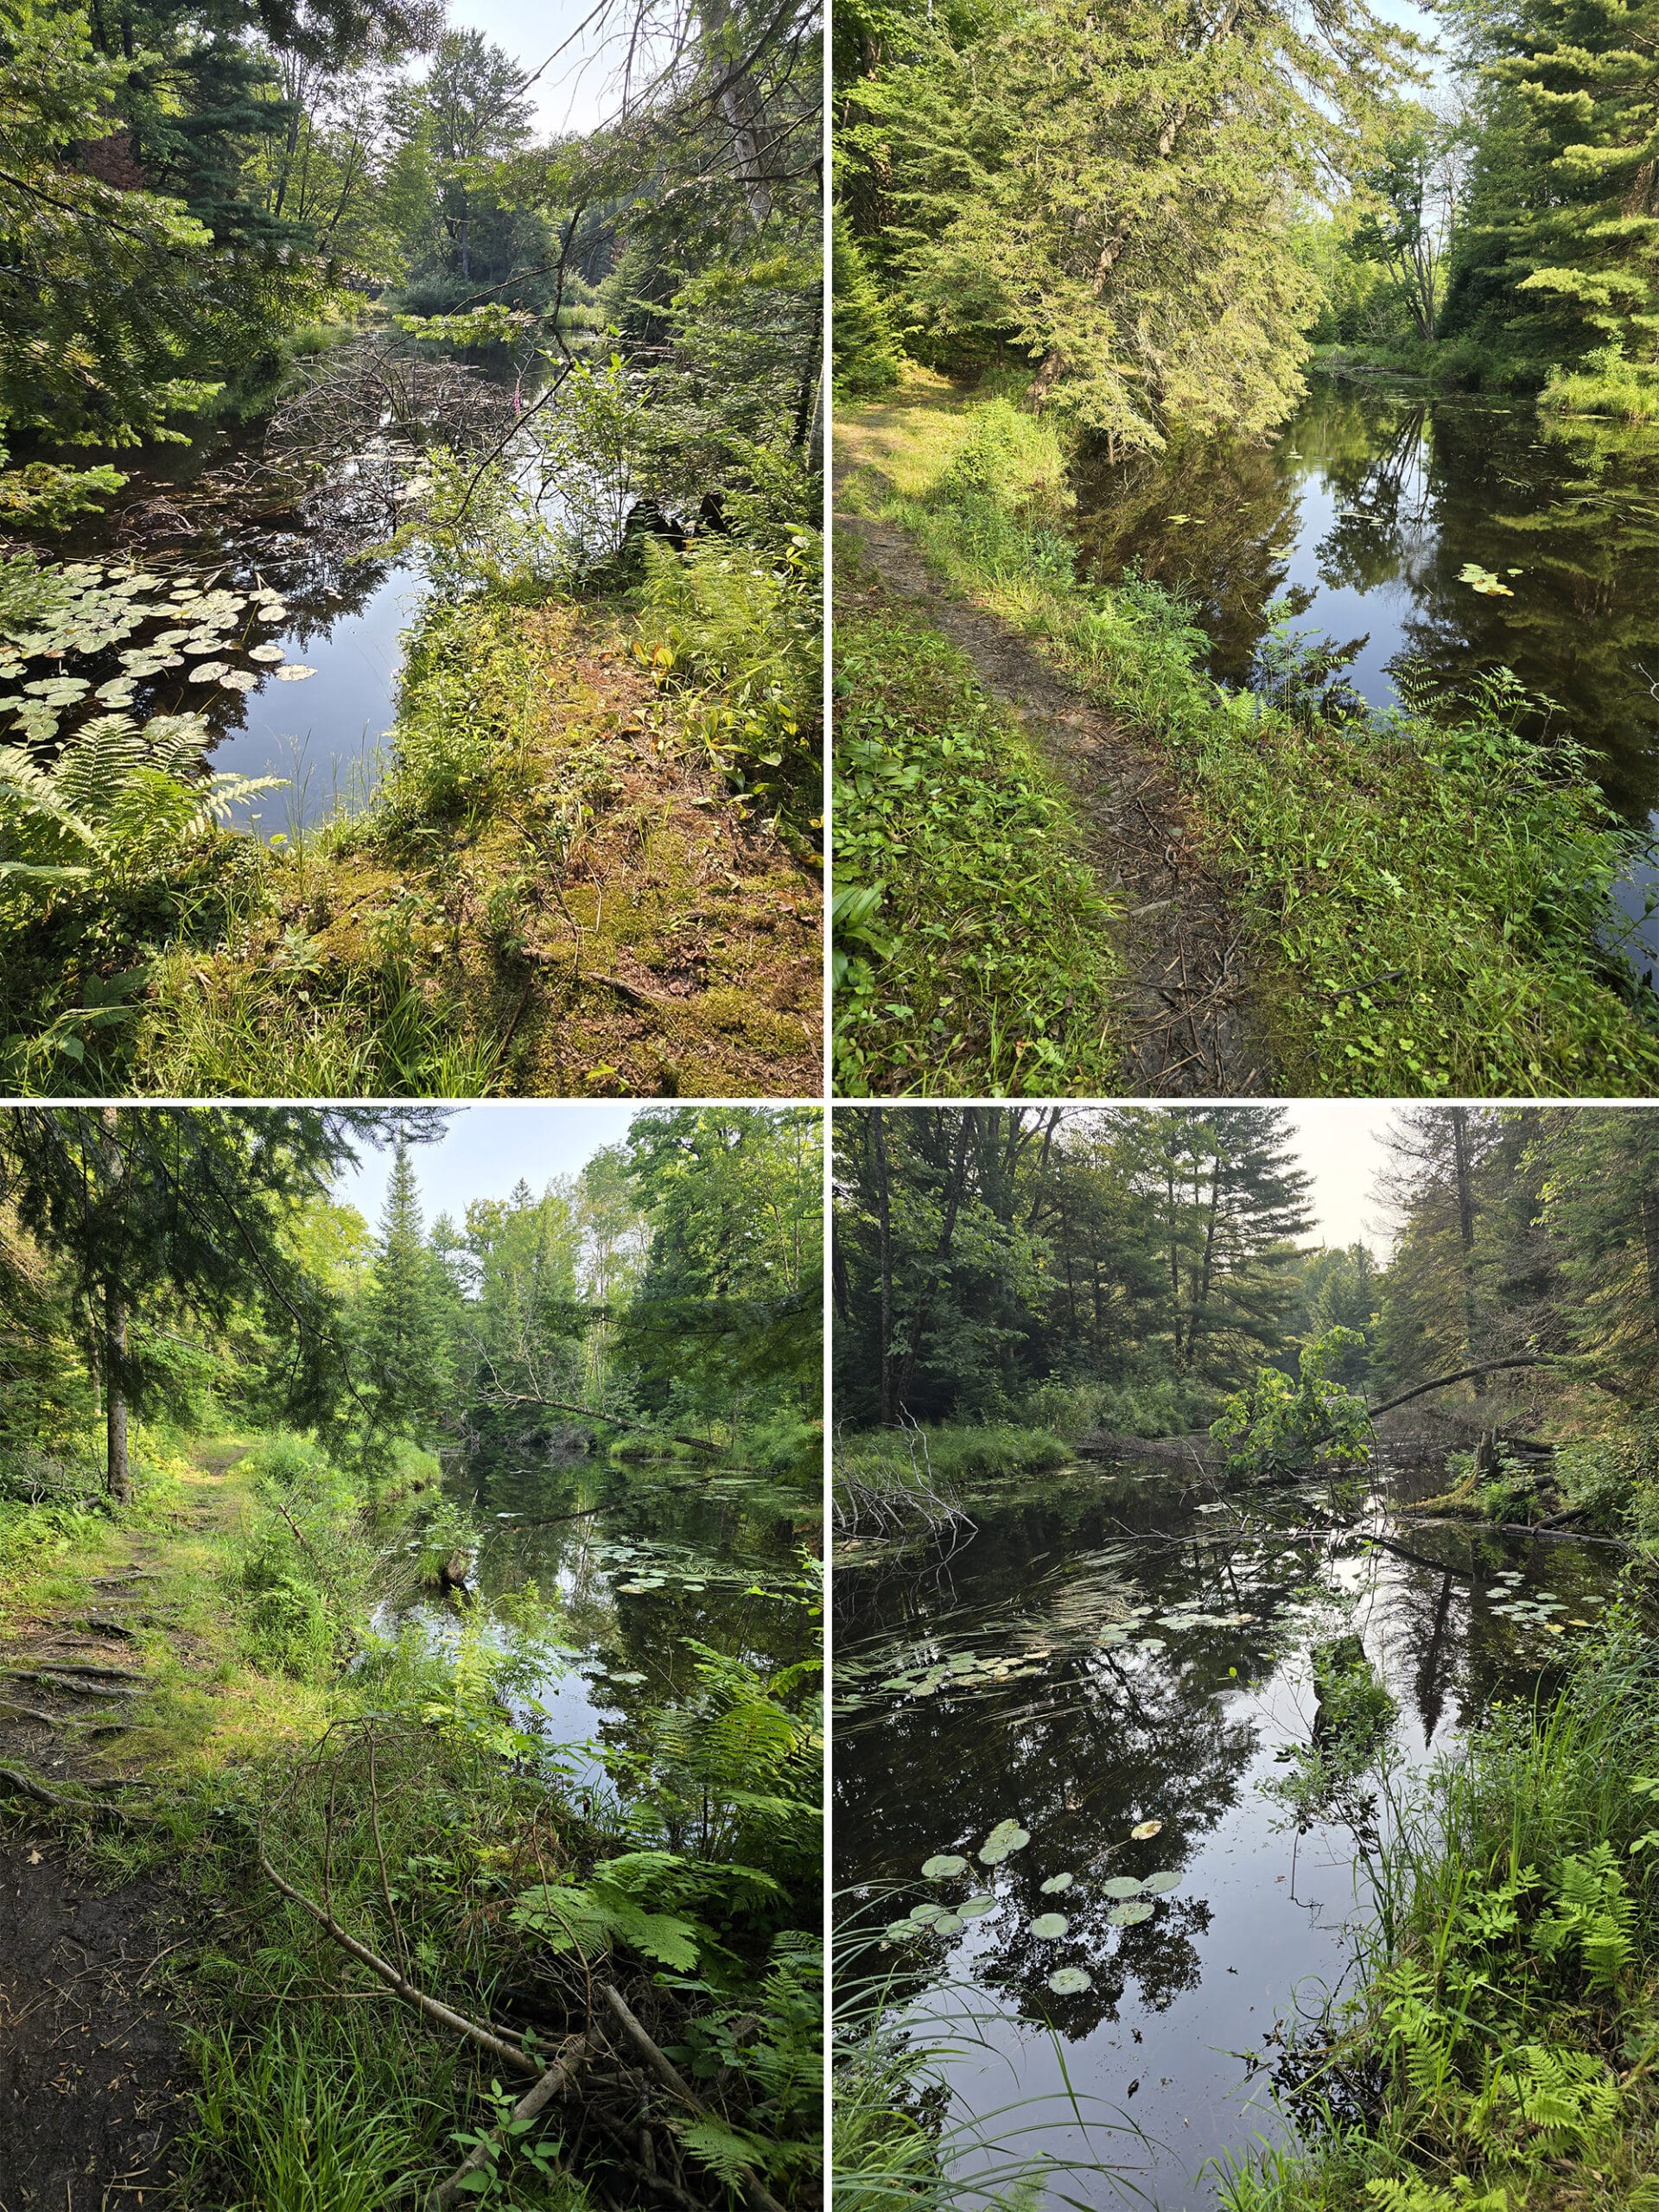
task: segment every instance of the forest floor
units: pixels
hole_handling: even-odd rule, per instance
[[[153,1869],[128,1877],[66,1841],[54,1814],[47,1834],[14,1778],[21,1771],[84,1802],[83,1791],[113,1796],[124,1781],[143,1785],[166,1760],[166,1736],[188,1713],[197,1728],[213,1724],[221,1652],[178,1586],[191,1539],[226,1526],[239,1501],[224,1478],[239,1452],[226,1446],[199,1454],[179,1539],[128,1527],[99,1530],[95,1557],[81,1554],[0,1624],[0,1764],[10,1808],[0,1826],[0,2197],[4,2212],[108,2212],[161,2199],[175,2179],[178,2142],[191,2117],[182,2023],[155,1978],[156,1969],[191,1940],[202,1910]]]
[[[374,1091],[515,1096],[784,1095],[816,1090],[820,1077],[822,889],[818,875],[729,791],[672,694],[656,685],[614,616],[568,604],[484,606],[441,611],[412,651],[390,767],[372,808],[274,856],[257,895],[220,945],[173,953],[155,975],[138,1039],[137,1089],[239,1095]]]
[[[911,438],[918,397],[909,392],[899,405],[867,405],[836,420],[836,525],[839,550],[855,549],[854,573],[837,586],[838,595],[873,601],[889,594],[912,605],[971,660],[987,693],[1016,712],[1022,729],[1066,795],[1077,828],[1077,849],[1122,914],[1101,925],[1113,931],[1127,1001],[1119,1088],[1123,1096],[1259,1096],[1270,1090],[1265,1052],[1249,1008],[1250,982],[1241,957],[1243,931],[1229,888],[1198,853],[1192,815],[1166,765],[1063,677],[1007,621],[951,594],[903,529],[855,511],[842,497],[852,475],[886,481],[885,462]],[[961,407],[959,397],[926,397],[934,406]]]

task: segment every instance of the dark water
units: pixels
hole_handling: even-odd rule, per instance
[[[866,1970],[916,1967],[924,1982],[906,2013],[914,2032],[959,2042],[949,2069],[957,2124],[974,2114],[1009,2149],[1118,2166],[1122,2178],[1074,2172],[1049,2200],[1118,2204],[1129,2183],[1166,2212],[1194,2212],[1216,2202],[1214,2160],[1286,2134],[1270,2089],[1278,2022],[1316,2017],[1351,1967],[1353,1928],[1366,1909],[1365,1876],[1353,1828],[1333,1818],[1300,1835],[1260,1785],[1287,1772],[1274,1753],[1309,1739],[1316,1703],[1307,1648],[1312,1638],[1356,1633],[1401,1707],[1395,1737],[1402,1775],[1444,1749],[1498,1696],[1548,1686],[1570,1638],[1496,1613],[1488,1590],[1509,1586],[1560,1605],[1551,1619],[1594,1621],[1616,1554],[1400,1523],[1382,1513],[1365,1524],[1421,1556],[1410,1560],[1350,1533],[1298,1538],[1307,1515],[1287,1503],[1277,1532],[1214,1541],[1222,1516],[1185,1504],[1166,1467],[1143,1479],[1082,1472],[1056,1479],[1046,1496],[982,1514],[965,1542],[836,1570],[835,1773],[836,1877],[850,1922],[875,1934],[926,1897],[953,1904],[976,1891],[995,1902],[955,1931],[864,1954]],[[1178,1876],[1135,1924],[1113,1924],[1109,1880]],[[990,1870],[976,1855],[993,1828],[1008,1820],[1029,1831],[1030,1844]],[[965,1877],[924,1881],[920,1867],[943,1853],[968,1857]],[[1086,1992],[1054,1995],[1047,1977],[1071,1967],[1092,1978]],[[1062,1938],[1039,1939],[1032,1922],[1057,1911],[1070,1923]],[[1022,2119],[982,2122],[1018,2098],[1041,2100]],[[986,2171],[987,2151],[963,2145],[961,2175]],[[1154,1820],[1161,1832],[1136,1842],[1129,1831]],[[1075,1879],[1062,1893],[1041,1886],[1065,1872]]]
[[[514,1455],[459,1471],[446,1480],[446,1492],[490,1530],[477,1559],[476,1583],[482,1599],[528,1599],[532,1584],[564,1655],[529,1686],[514,1720],[572,1750],[570,1769],[598,1793],[607,1789],[601,1754],[634,1741],[641,1712],[687,1694],[695,1685],[694,1640],[770,1670],[806,1658],[815,1641],[799,1553],[817,1548],[817,1501],[734,1468],[688,1474],[684,1466],[614,1468],[600,1462]],[[464,1617],[458,1607],[433,1599],[410,1610],[436,1639],[453,1641]],[[581,1512],[584,1516],[541,1529],[514,1524]]]
[[[1396,703],[1401,663],[1413,659],[1440,684],[1505,665],[1558,709],[1529,720],[1542,742],[1565,732],[1587,748],[1611,806],[1633,825],[1659,827],[1659,432],[1599,421],[1546,425],[1530,404],[1415,397],[1398,388],[1317,375],[1306,400],[1281,435],[1267,445],[1195,440],[1166,454],[1094,467],[1078,485],[1077,532],[1087,565],[1110,577],[1129,566],[1191,593],[1212,644],[1212,671],[1235,684],[1252,680],[1272,600],[1287,601],[1298,628],[1357,647],[1349,681],[1373,708]],[[1621,890],[1618,905],[1639,925],[1659,871],[1643,860]],[[1460,575],[1468,563],[1497,578],[1512,596],[1478,591]],[[1633,950],[1659,955],[1659,923],[1646,923]]]

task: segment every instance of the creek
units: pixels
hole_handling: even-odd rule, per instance
[[[1504,665],[1554,708],[1528,713],[1522,724],[1542,743],[1566,734],[1586,748],[1610,805],[1629,824],[1659,830],[1659,600],[1652,588],[1659,533],[1659,430],[1602,420],[1546,421],[1528,400],[1427,399],[1395,383],[1315,373],[1306,398],[1278,435],[1256,444],[1228,438],[1178,441],[1164,454],[1090,463],[1077,480],[1076,533],[1085,572],[1111,581],[1129,567],[1186,594],[1211,643],[1211,671],[1228,683],[1260,685],[1272,602],[1301,630],[1353,649],[1346,679],[1371,709],[1395,705],[1408,666],[1436,687],[1458,686]],[[1659,960],[1659,917],[1647,913],[1649,893],[1659,893],[1659,865],[1644,852],[1615,893],[1637,970]]]
[[[1503,1697],[1548,1692],[1611,1592],[1619,1554],[1503,1536],[1474,1525],[1413,1526],[1396,1508],[1446,1488],[1445,1464],[1384,1469],[1350,1524],[1332,1532],[1299,1494],[1252,1504],[1247,1524],[1182,1484],[1165,1461],[1108,1472],[1080,1467],[1017,1489],[937,1540],[850,1547],[835,1572],[834,1832],[841,1921],[858,1976],[892,1977],[886,1999],[897,2030],[946,2052],[950,2160],[964,2205],[983,2200],[971,2186],[1015,2156],[1063,2161],[1046,2203],[1157,2205],[1164,2212],[1205,2212],[1217,2199],[1217,2162],[1288,2135],[1273,2082],[1298,2024],[1309,2028],[1351,1975],[1356,1929],[1367,1913],[1366,1854],[1396,1792]],[[1388,1790],[1306,1825],[1264,1787],[1286,1779],[1286,1749],[1309,1745],[1317,1709],[1312,1644],[1353,1635],[1398,1705]]]
[[[604,1754],[639,1746],[645,1709],[683,1698],[696,1688],[696,1642],[770,1672],[807,1658],[817,1632],[798,1554],[818,1541],[817,1498],[729,1465],[689,1470],[684,1461],[619,1465],[570,1455],[491,1451],[449,1473],[444,1493],[486,1529],[473,1576],[480,1599],[530,1602],[556,1643],[530,1676],[517,1678],[507,1700],[515,1724],[567,1749],[567,1770],[597,1797],[610,1791]],[[454,1643],[466,1615],[454,1603],[425,1597],[378,1624],[413,1621],[437,1643]]]
[[[291,833],[365,804],[377,781],[378,746],[394,721],[403,639],[428,590],[418,560],[410,551],[381,552],[405,516],[406,488],[425,448],[440,441],[465,452],[492,445],[511,423],[517,397],[504,373],[419,356],[372,334],[301,365],[266,414],[205,426],[188,443],[89,456],[112,462],[128,479],[103,511],[33,539],[29,549],[84,593],[91,626],[66,651],[60,637],[0,650],[0,674],[22,689],[0,691],[0,706],[15,703],[35,681],[79,683],[79,697],[41,700],[42,721],[0,728],[0,741],[62,742],[79,722],[110,705],[137,716],[200,711],[214,733],[206,760],[213,771],[281,779],[285,786],[238,809],[238,820],[264,836]],[[118,592],[137,618],[115,627],[105,617]]]

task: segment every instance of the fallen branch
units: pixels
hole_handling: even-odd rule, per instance
[[[1493,1372],[1554,1364],[1554,1357],[1543,1354],[1529,1354],[1478,1363],[1433,1379],[1381,1404],[1366,1408],[1371,1420],[1431,1392],[1462,1381]]]
[[[558,2057],[502,2122],[476,2146],[454,2174],[435,2193],[431,2201],[434,2212],[446,2212],[468,2193],[468,2178],[488,2164],[493,2153],[505,2143],[510,2126],[535,2118],[550,2101],[571,2088],[576,2072],[590,2053],[587,2037],[576,2036],[563,2044]]]
[[[265,1853],[261,1833],[257,1847],[259,1866],[276,1887],[317,1921],[340,1946],[386,1983],[395,1993],[423,2014],[473,2041],[520,2073],[538,2077],[543,2070],[536,2061],[491,2030],[458,2013],[423,1993],[399,1971],[347,1934],[328,1912],[278,1874]]]
[[[709,2110],[642,2025],[617,1990],[610,1984],[600,1983],[599,1987],[624,2030],[658,2079],[699,2118],[709,2118]],[[784,2212],[751,2167],[736,2168],[745,2198],[753,2212]]]
[[[486,1403],[498,1406],[529,1405],[564,1411],[641,1434],[657,1436],[660,1434],[644,1425],[609,1413],[567,1402],[551,1400],[535,1393],[506,1393],[497,1391],[488,1394]],[[716,1458],[724,1456],[721,1447],[701,1440],[670,1432],[663,1440],[676,1442]]]
[[[1522,1536],[1547,1542],[1586,1544],[1618,1549],[1632,1556],[1645,1556],[1643,1547],[1623,1540],[1589,1535],[1569,1529],[1548,1527],[1542,1524],[1474,1522],[1461,1520],[1440,1519],[1422,1522],[1414,1525],[1424,1527],[1454,1527],[1472,1534],[1477,1529],[1483,1532]]]

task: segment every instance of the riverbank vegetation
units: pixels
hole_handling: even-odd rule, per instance
[[[0,29],[14,65],[16,168],[0,185],[10,246],[0,431],[16,449],[0,499],[17,545],[0,567],[0,709],[10,716],[0,766],[0,1058],[13,1091],[378,1095],[803,1090],[817,1055],[821,341],[815,17],[602,11],[582,27],[593,70],[620,70],[607,119],[583,135],[537,137],[528,72],[480,32],[447,28],[439,9],[308,15],[251,8],[208,27],[167,8],[124,29],[69,9],[22,9]],[[212,775],[212,749],[263,683],[316,676],[293,651],[399,563],[427,582],[384,755],[357,768],[329,815],[267,834],[275,779]],[[188,448],[162,480],[157,440]],[[354,732],[324,730],[337,766]]]
[[[20,1912],[6,1971],[10,2016],[13,2171],[33,2184],[93,2172],[274,2212],[477,2201],[550,2208],[658,2202],[664,2183],[705,2202],[801,2205],[817,2201],[821,1753],[816,1717],[819,1117],[803,1109],[644,1113],[576,1173],[423,1223],[415,1160],[422,1142],[471,1141],[429,1109],[13,1109],[0,1125],[0,1856],[86,1895],[81,1979],[143,2057],[81,2087],[68,2131],[51,2079],[51,1899]],[[799,1529],[797,1551],[710,1564],[668,1537],[681,1497],[738,1482],[748,1511]],[[510,1468],[518,1521],[571,1532],[504,1573],[473,1494]],[[396,1147],[378,1233],[336,1187],[365,1143]],[[168,1965],[133,1985],[118,1943],[165,1923]],[[569,1729],[573,1693],[591,1701],[585,1733]]]
[[[1288,2030],[1277,2094],[1294,2133],[1275,2151],[1235,2150],[1222,2178],[1233,2212],[1562,2206],[1589,2172],[1610,2202],[1643,2203],[1654,2177],[1647,2071],[1654,1951],[1649,1783],[1659,1739],[1649,1613],[1659,1517],[1653,1363],[1659,1313],[1651,1222],[1659,1205],[1659,1138],[1640,1109],[1419,1105],[1394,1109],[1376,1197],[1389,1216],[1391,1249],[1313,1247],[1298,1129],[1277,1107],[867,1109],[837,1117],[835,1293],[840,1524],[851,1560],[937,1541],[959,1548],[976,1518],[1052,1545],[1062,1496],[1084,1516],[1094,1574],[1139,1530],[1149,1544],[1199,1497],[1192,1542],[1284,1543],[1273,1514],[1371,1533],[1378,1560],[1425,1571],[1428,1599],[1402,1648],[1433,1729],[1436,1665],[1458,1665],[1459,1734],[1412,1771],[1391,1744],[1394,1712],[1363,1619],[1313,1645],[1315,1727],[1268,1792],[1300,1828],[1354,1814],[1359,1973],[1349,1993]],[[1535,1693],[1485,1703],[1472,1662],[1447,1662],[1450,1609],[1493,1579],[1491,1635],[1511,1620],[1536,1642]],[[1568,1586],[1575,1558],[1606,1572],[1612,1603],[1573,1601],[1531,1580]],[[1085,1577],[1076,1618],[1097,1626],[1099,1593]]]
[[[1000,398],[963,404],[950,392],[924,389],[912,402],[855,415],[844,433],[845,507],[902,524],[943,583],[1036,639],[1046,656],[1134,735],[1152,741],[1191,799],[1205,858],[1234,888],[1267,1054],[1282,1089],[1349,1095],[1643,1093],[1659,1065],[1659,1039],[1604,939],[1610,891],[1642,841],[1614,822],[1580,753],[1565,741],[1544,751],[1521,728],[1529,702],[1503,674],[1458,701],[1424,696],[1414,711],[1355,715],[1318,650],[1286,620],[1258,689],[1230,690],[1204,672],[1206,642],[1192,601],[1134,575],[1104,586],[1083,576],[1064,527],[1065,453],[1054,430]],[[957,1090],[1037,1089],[967,1020],[910,989],[912,879],[890,849],[916,844],[905,799],[859,776],[864,716],[888,721],[889,784],[918,764],[917,733],[949,709],[950,692],[937,677],[919,701],[893,648],[869,663],[857,618],[840,655],[843,867],[836,920],[845,966],[836,1019],[844,1090],[903,1090],[925,1054]],[[1047,989],[1065,994],[1073,1027],[1050,1040],[1030,1017],[1046,1089],[1098,1090],[1101,1052],[1084,1034],[1114,963],[1104,949],[1081,976],[1065,937],[1034,961],[1028,936],[1016,943],[1031,1005]],[[1001,934],[972,870],[983,861],[966,762],[948,762],[928,830],[957,863],[936,927],[968,944]],[[1063,806],[1014,824],[999,861],[1008,880],[1063,893],[1075,830]],[[861,892],[863,939],[848,933],[849,901]],[[1087,885],[1071,892],[1071,913],[1086,913]],[[1109,944],[1103,899],[1092,929]]]
[[[1236,899],[1249,1001],[1274,1090],[1405,1095],[1645,1094],[1656,1046],[1609,889],[1640,867],[1647,806],[1611,812],[1598,686],[1552,711],[1505,669],[1526,639],[1464,656],[1455,683],[1426,679],[1407,649],[1389,667],[1400,705],[1370,711],[1340,671],[1366,644],[1294,629],[1307,587],[1283,588],[1282,545],[1217,543],[1230,462],[1284,429],[1313,365],[1412,368],[1443,388],[1518,391],[1557,427],[1590,415],[1645,423],[1652,372],[1643,97],[1609,74],[1629,26],[1587,23],[1568,33],[1548,10],[1448,6],[1433,16],[1440,54],[1359,4],[1308,24],[1292,9],[1097,16],[1059,0],[1034,10],[842,11],[836,32],[838,378],[849,515],[900,526],[925,554],[938,587],[1023,630],[1086,698],[1171,764],[1208,863]],[[849,1033],[873,1005],[910,1006],[902,974],[886,989],[880,948],[906,933],[898,869],[874,875],[887,810],[851,788],[845,807],[852,885],[898,905],[866,944],[848,939]],[[1154,501],[1134,555],[1099,553],[1071,512],[1082,483],[1096,503]],[[850,1088],[897,1092],[925,1049],[922,1021],[899,1015],[878,1058],[847,1060]],[[1416,575],[1437,527],[1427,508],[1403,531],[1393,572],[1369,543],[1343,580]],[[1590,598],[1572,562],[1543,563],[1522,589],[1555,601],[1582,627]],[[1236,658],[1241,620],[1257,641],[1248,674],[1210,678],[1220,637]],[[964,1039],[960,1090],[1010,1087]],[[1515,584],[1473,563],[1452,593],[1514,595]],[[1067,850],[1065,823],[1025,841],[1031,868]],[[1557,872],[1586,891],[1571,913],[1541,889]],[[1521,530],[1503,475],[1481,492]],[[963,927],[989,931],[989,912],[966,902]],[[1619,708],[1621,741],[1639,734],[1640,709]],[[1617,680],[1638,691],[1627,639]],[[1081,1064],[1062,1087],[1099,1088]]]

